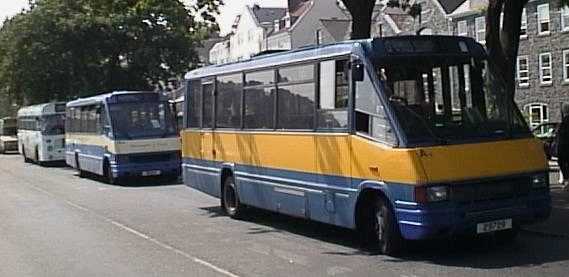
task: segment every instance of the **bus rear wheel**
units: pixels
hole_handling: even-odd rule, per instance
[[[243,206],[240,202],[237,191],[235,185],[234,179],[232,176],[228,176],[224,181],[222,192],[222,197],[221,201],[222,207],[226,214],[235,219],[240,218],[243,212]]]
[[[384,199],[380,197],[377,197],[371,204],[369,212],[365,219],[367,223],[363,230],[365,239],[369,242],[373,243],[372,248],[377,250],[386,255],[394,255],[399,253],[403,247],[403,241],[394,213]]]

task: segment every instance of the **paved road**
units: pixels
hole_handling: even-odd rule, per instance
[[[134,187],[109,186],[95,180],[79,178],[72,170],[64,168],[44,168],[24,163],[18,155],[0,156],[0,276],[272,276],[524,276],[566,276],[569,269],[569,240],[524,233],[514,245],[498,246],[490,237],[471,241],[437,241],[411,244],[409,253],[398,259],[366,252],[359,248],[353,233],[342,229],[259,211],[251,211],[247,219],[240,221],[232,220],[222,215],[217,200],[181,185],[162,185],[150,184]]]

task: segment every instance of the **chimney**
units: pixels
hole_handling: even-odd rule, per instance
[[[285,23],[285,28],[287,28],[287,29],[291,27],[291,22],[292,24],[291,19],[290,13],[291,12],[287,11],[284,19]]]

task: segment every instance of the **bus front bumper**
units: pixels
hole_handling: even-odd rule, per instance
[[[111,164],[112,173],[115,178],[145,177],[160,176],[179,176],[181,172],[181,164],[180,160],[173,160],[171,161],[159,162],[137,163],[115,164]]]
[[[414,240],[445,237],[464,234],[469,235],[477,234],[477,224],[507,219],[511,219],[514,226],[524,225],[546,220],[549,216],[551,211],[551,198],[548,191],[543,191],[533,191],[527,196],[511,199],[491,200],[472,203],[454,203],[449,201],[424,205],[407,203],[400,204],[396,203],[396,213],[401,233],[405,239]]]

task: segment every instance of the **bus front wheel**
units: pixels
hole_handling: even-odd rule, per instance
[[[80,178],[85,178],[87,175],[85,171],[81,169],[79,158],[79,154],[77,152],[75,155],[76,169]]]
[[[364,233],[367,240],[373,243],[372,248],[379,250],[382,253],[388,255],[393,255],[398,253],[402,250],[403,244],[403,240],[400,233],[394,213],[384,199],[380,197],[376,197],[375,201],[371,203],[370,212],[367,217],[367,226],[364,227]]]
[[[22,145],[22,154],[24,158],[24,162],[26,163],[30,163],[32,161],[27,157],[25,149],[24,149]]]
[[[221,198],[222,207],[226,214],[233,218],[238,218],[242,215],[243,205],[240,203],[237,191],[235,185],[234,179],[232,176],[228,176],[224,181],[222,192],[222,200]]]
[[[104,167],[104,176],[108,184],[114,185],[117,184],[117,178],[114,177],[112,171],[112,169],[108,160],[105,160]]]

